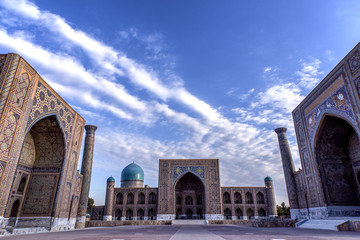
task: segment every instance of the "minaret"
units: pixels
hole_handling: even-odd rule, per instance
[[[266,214],[270,217],[276,217],[277,215],[276,203],[275,199],[275,195],[273,185],[272,178],[268,176],[264,179],[265,185],[265,189],[267,201],[267,210],[268,214]]]
[[[105,207],[103,219],[105,221],[112,221],[113,204],[114,198],[114,190],[115,180],[112,176],[107,179],[106,197],[105,200]]]
[[[86,131],[85,142],[81,171],[82,176],[83,174],[82,186],[81,190],[78,210],[77,217],[77,221],[75,227],[78,228],[85,228],[86,215],[87,205],[89,194],[91,178],[92,171],[93,155],[94,150],[95,132],[97,130],[97,126],[91,125],[86,125],[85,128]]]
[[[290,149],[286,135],[286,128],[279,128],[275,129],[276,134],[277,132],[282,161],[286,184],[288,196],[289,200],[290,208],[294,209],[298,209],[298,202],[296,184],[294,176],[294,166]]]

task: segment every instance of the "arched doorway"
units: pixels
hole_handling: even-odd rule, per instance
[[[150,209],[148,212],[148,219],[151,220],[156,220],[156,213],[154,209]]]
[[[117,220],[121,220],[122,216],[122,211],[119,209],[117,209],[115,213],[115,219]]]
[[[179,219],[185,218],[188,219],[200,219],[204,218],[205,208],[205,188],[203,182],[197,176],[192,173],[188,172],[179,179],[175,185],[175,194],[176,198],[174,199],[175,203],[175,207],[174,211],[176,214],[176,218]],[[185,212],[181,213],[181,209],[187,209]],[[200,209],[201,210],[201,214],[197,211]],[[191,211],[191,217],[189,216]],[[196,213],[196,215],[193,214]]]
[[[140,208],[137,212],[137,219],[140,220],[144,220],[144,210]]]
[[[181,217],[181,210],[179,207],[176,212],[176,219],[180,219]]]
[[[126,220],[132,220],[133,218],[133,213],[132,209],[128,209],[126,212]]]
[[[199,219],[203,219],[203,216],[202,209],[198,209],[197,212],[197,216]]]
[[[239,208],[238,207],[235,211],[236,218],[239,219],[243,219],[243,213],[241,209]]]
[[[323,188],[326,202],[328,206],[334,205],[351,206],[360,205],[359,190],[360,187],[355,178],[356,174],[353,163],[360,158],[359,143],[358,136],[350,124],[344,120],[333,116],[325,116],[317,134],[315,149],[316,159],[318,165]]]
[[[230,209],[228,208],[227,207],[224,211],[224,218],[228,220],[232,218],[232,214]]]
[[[266,215],[266,211],[264,209],[260,208],[258,211],[258,216],[261,217],[265,217]]]
[[[40,217],[53,216],[54,212],[54,207],[58,193],[58,188],[62,174],[65,150],[64,137],[56,117],[53,115],[40,120],[33,125],[25,137],[24,143],[21,152],[18,166],[28,170],[22,170],[29,176],[28,179],[23,178],[18,188],[20,192],[24,190],[24,202],[20,211],[20,216],[25,217]],[[26,188],[25,187],[26,180],[28,182]]]
[[[193,219],[193,213],[192,209],[187,209],[186,212],[186,218],[189,219]]]
[[[250,208],[247,210],[247,215],[248,219],[253,219],[254,217],[254,210]]]

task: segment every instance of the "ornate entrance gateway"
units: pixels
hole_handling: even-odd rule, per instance
[[[201,213],[205,211],[204,198],[205,198],[204,189],[204,185],[200,179],[192,173],[189,172],[183,175],[177,182],[175,186],[175,193],[176,199],[175,208],[177,213],[176,218],[179,219],[203,219],[203,214]]]

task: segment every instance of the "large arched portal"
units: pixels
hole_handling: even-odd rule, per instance
[[[325,116],[322,124],[317,136],[315,150],[316,156],[316,160],[318,164],[326,201],[328,206],[335,205],[351,206],[360,205],[359,196],[359,184],[356,180],[355,177],[357,173],[354,167],[354,162],[360,160],[360,148],[358,136],[350,124],[339,118],[331,116]]]
[[[29,181],[23,193],[24,202],[20,211],[20,217],[41,217],[52,216],[54,211],[54,205],[56,200],[58,187],[63,165],[65,148],[63,135],[57,121],[56,116],[50,116],[40,120],[30,129],[25,138],[19,161],[19,167],[30,176]]]
[[[179,219],[199,219],[203,218],[203,213],[205,213],[205,193],[204,189],[205,189],[203,182],[195,175],[189,172],[183,175],[178,181],[175,186],[175,207],[174,212],[176,212],[176,217]]]

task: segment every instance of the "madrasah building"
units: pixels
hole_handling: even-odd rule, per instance
[[[264,178],[265,186],[261,187],[221,187],[220,182],[219,159],[159,159],[159,177],[158,187],[150,187],[144,184],[144,173],[142,169],[139,165],[132,163],[125,167],[121,174],[121,187],[115,187],[115,178],[109,177],[106,184],[106,190],[105,205],[92,207],[91,220],[101,220],[105,221],[122,220],[162,220],[185,219],[204,219],[209,220],[266,218],[276,216],[276,204],[272,179],[269,177]]]

